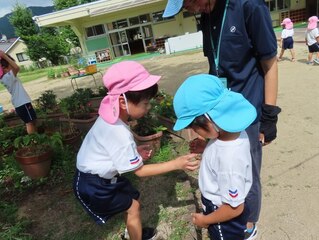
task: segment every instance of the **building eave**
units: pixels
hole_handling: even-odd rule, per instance
[[[77,19],[88,17],[93,17],[107,14],[125,10],[135,7],[144,6],[149,4],[153,4],[157,2],[161,2],[164,0],[101,0],[99,1],[93,2],[77,6],[62,10],[42,15],[38,16],[34,16],[33,19],[39,27],[51,26],[55,26],[70,25],[70,21],[71,22]]]

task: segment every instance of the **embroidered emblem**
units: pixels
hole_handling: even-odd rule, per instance
[[[137,156],[133,159],[129,160],[131,162],[129,163],[133,165],[139,162],[140,160]]]
[[[236,27],[235,26],[231,26],[230,28],[230,32],[234,33],[235,31],[236,33]]]
[[[238,196],[238,190],[236,189],[235,191],[229,190],[229,195],[230,197],[235,198]]]

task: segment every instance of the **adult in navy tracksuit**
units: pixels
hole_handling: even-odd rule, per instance
[[[277,61],[276,57],[277,51],[277,41],[272,26],[270,14],[264,0],[169,0],[164,13],[164,17],[172,16],[178,13],[183,7],[190,12],[202,13],[200,21],[203,39],[204,54],[208,59],[210,66],[209,73],[224,79],[226,86],[232,90],[241,93],[256,107],[258,114],[257,120],[246,130],[249,136],[250,141],[253,166],[253,184],[247,197],[246,202],[250,209],[251,214],[248,220],[245,239],[251,240],[256,238],[257,234],[257,229],[255,223],[258,221],[261,207],[261,193],[260,174],[262,155],[262,145],[266,145],[276,138],[276,128],[277,118],[280,108],[276,106],[278,82]]]

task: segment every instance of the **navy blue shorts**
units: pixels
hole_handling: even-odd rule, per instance
[[[319,52],[319,44],[317,43],[315,43],[313,44],[309,46],[308,45],[308,49],[309,53]]]
[[[15,110],[17,114],[21,119],[24,123],[28,123],[37,119],[37,117],[34,109],[31,103],[27,103],[23,105],[16,108],[15,109]]]
[[[123,212],[129,209],[132,205],[133,199],[137,200],[139,198],[140,194],[132,185],[128,179],[124,177],[120,176],[115,177],[112,179],[105,179],[93,174],[85,173],[76,170],[74,178],[73,189],[75,195],[89,215],[94,219],[97,224],[104,224],[109,218],[118,213]]]
[[[226,222],[221,222],[223,223],[209,225],[208,230],[210,237],[210,239],[217,240],[243,240],[245,235],[244,232],[246,228],[246,224],[248,219],[249,213],[248,207],[245,205],[244,210],[242,214],[237,217]],[[204,206],[205,204],[206,210],[204,211],[204,215],[207,215],[217,210],[219,208],[210,201],[202,196],[202,202]]]
[[[283,49],[293,49],[293,46],[294,42],[292,37],[288,37],[284,39],[283,40]]]

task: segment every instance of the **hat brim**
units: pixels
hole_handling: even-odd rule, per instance
[[[160,80],[161,76],[155,75],[149,75],[149,77],[143,81],[142,81],[138,84],[131,88],[129,91],[138,91],[146,89],[154,85]]]
[[[179,13],[181,10],[183,6],[183,0],[168,0],[166,7],[164,11],[163,16],[164,18],[171,17]]]
[[[214,108],[214,109],[208,112],[207,113],[220,128],[228,132],[239,132],[245,130],[249,125],[253,123],[256,118],[257,114],[255,107],[250,103],[239,93],[229,91],[223,98]]]
[[[175,131],[178,131],[183,129],[187,127],[192,123],[195,118],[196,117],[189,117],[191,118],[183,119],[177,119],[173,127],[174,132]]]

